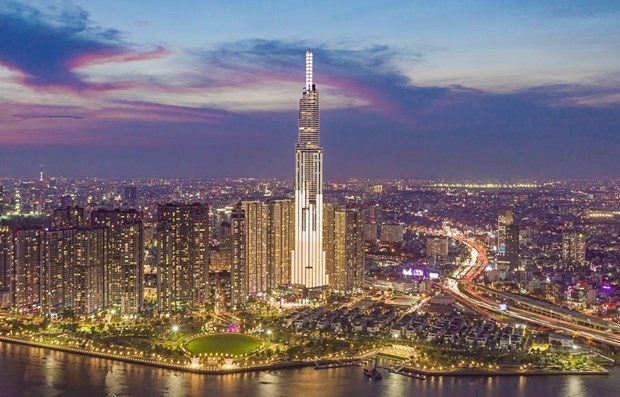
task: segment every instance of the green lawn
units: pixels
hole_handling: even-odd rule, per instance
[[[242,334],[234,333],[225,333],[221,334],[216,334],[201,336],[190,341],[184,346],[191,354],[216,354],[214,353],[237,355],[250,352],[256,349],[261,345],[261,341],[254,337]]]

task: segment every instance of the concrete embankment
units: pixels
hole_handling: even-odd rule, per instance
[[[42,348],[75,354],[118,361],[198,374],[213,375],[220,375],[261,371],[268,371],[317,366],[317,361],[304,361],[282,362],[256,366],[223,368],[213,367],[193,367],[187,364],[166,362],[137,357],[119,355],[51,344],[4,336],[0,336],[0,341]],[[524,370],[495,370],[462,368],[445,371],[431,371],[417,368],[402,366],[405,371],[426,376],[459,376],[482,377],[511,376],[554,376],[577,375],[609,375],[608,371],[565,371],[538,369]],[[364,358],[352,358],[347,364],[335,359],[321,360],[321,365],[340,367],[357,365]]]

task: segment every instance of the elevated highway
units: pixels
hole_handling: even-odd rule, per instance
[[[559,330],[616,348],[620,348],[620,325],[595,317],[583,314],[529,297],[498,290],[477,284],[473,281],[482,273],[488,264],[484,248],[476,242],[462,238],[455,238],[470,248],[471,253],[469,261],[456,270],[453,277],[447,278],[444,289],[477,312],[485,311],[495,314],[499,314],[532,324]],[[509,303],[508,310],[501,310],[498,300]]]

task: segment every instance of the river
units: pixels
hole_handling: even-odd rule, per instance
[[[610,397],[620,395],[620,368],[613,368],[609,376],[552,376],[479,378],[475,377],[430,377],[424,381],[387,373],[382,381],[374,381],[364,378],[360,367],[354,367],[319,370],[305,368],[256,373],[235,374],[220,376],[191,374],[132,364],[0,342],[0,396],[14,397],[21,396],[45,397],[152,396],[257,396],[266,397],[289,396],[313,397],[414,396],[446,396],[471,397],[494,396],[509,397],[513,396],[528,397]]]

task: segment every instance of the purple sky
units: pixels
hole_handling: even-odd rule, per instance
[[[327,178],[358,177],[463,178],[474,179],[619,177],[620,161],[620,4],[613,1],[539,1],[458,2],[372,2],[314,2],[312,8],[289,1],[220,3],[188,0],[181,6],[165,1],[7,1],[0,3],[0,176],[35,177],[42,161],[49,176],[292,177],[298,101],[304,81],[304,51],[310,46],[314,51],[316,83],[321,93],[321,130]]]

